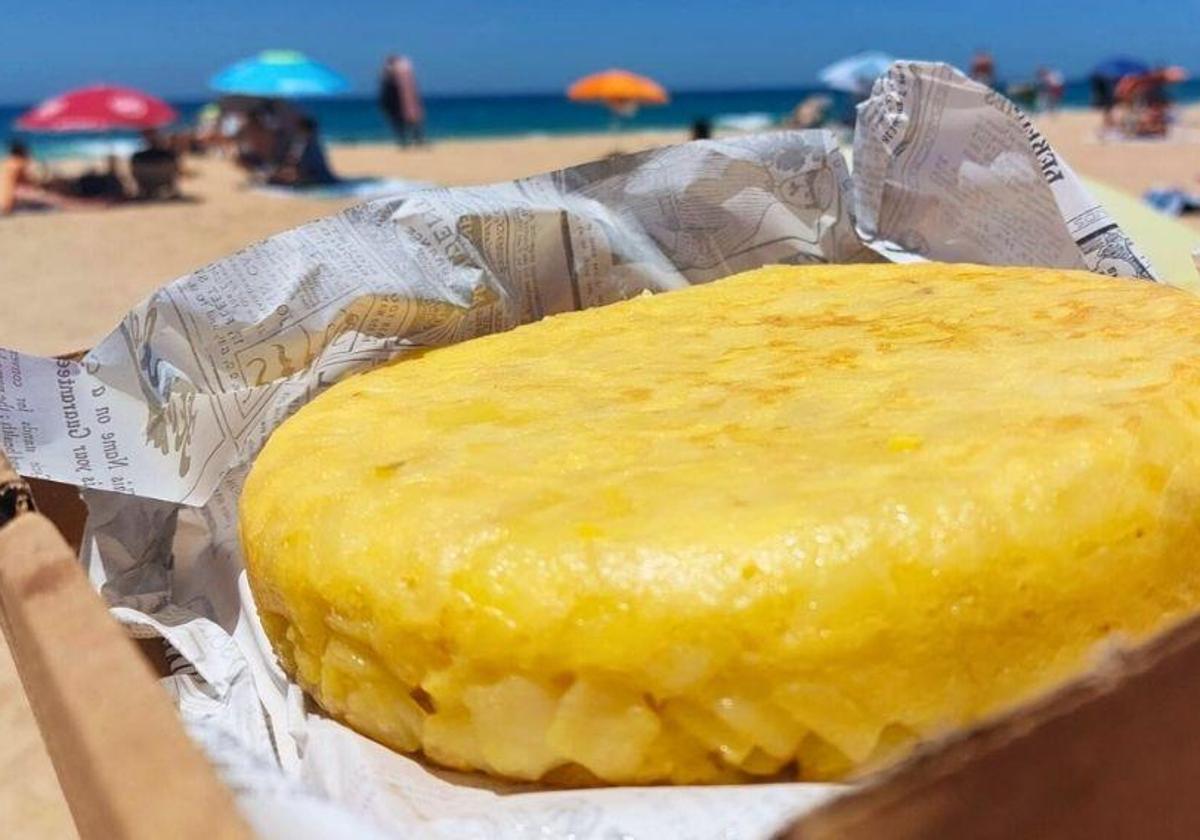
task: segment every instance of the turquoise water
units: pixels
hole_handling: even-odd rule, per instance
[[[571,103],[559,94],[494,97],[431,97],[426,100],[427,133],[431,140],[509,135],[584,133],[608,130],[610,118],[605,108]],[[718,124],[742,121],[747,127],[784,116],[816,88],[799,88],[776,90],[677,92],[667,106],[643,109],[632,119],[623,122],[631,129],[677,128],[689,126],[696,118],[705,117]],[[389,139],[391,134],[372,97],[341,97],[299,103],[316,118],[326,139],[337,143],[370,142]],[[47,159],[122,151],[135,143],[133,135],[27,135],[36,155]],[[1064,100],[1065,106],[1086,106],[1090,95],[1086,80],[1069,83]],[[11,123],[29,106],[0,106],[0,140],[12,134]],[[1172,88],[1176,101],[1200,101],[1200,78]],[[205,102],[173,102],[185,122],[192,120]],[[834,112],[850,108],[845,98],[835,94]]]

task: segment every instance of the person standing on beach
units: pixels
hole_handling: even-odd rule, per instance
[[[1115,128],[1115,120],[1113,112],[1116,102],[1114,80],[1102,73],[1096,72],[1089,77],[1091,90],[1092,106],[1102,112],[1102,133]]]
[[[425,118],[423,103],[417,85],[412,62],[407,56],[401,56],[395,63],[395,69],[402,107],[404,120],[409,129],[414,143],[420,145],[425,142],[424,126]]]
[[[416,83],[411,60],[404,56],[388,56],[381,73],[379,92],[379,105],[392,127],[399,144],[404,147],[411,143],[420,144],[424,142],[424,109]]]
[[[378,95],[379,106],[392,128],[400,145],[407,145],[408,139],[407,125],[404,118],[404,107],[401,97],[402,95],[394,67],[398,59],[395,55],[388,55],[381,70]]]
[[[969,75],[973,80],[988,87],[994,88],[997,86],[995,64],[992,55],[987,50],[978,50],[971,59]]]
[[[1038,109],[1043,112],[1050,113],[1056,111],[1062,99],[1065,86],[1064,78],[1058,70],[1044,66],[1037,68],[1036,75]]]

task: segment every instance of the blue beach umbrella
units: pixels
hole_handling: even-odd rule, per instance
[[[230,66],[213,76],[208,83],[212,89],[225,93],[264,97],[292,98],[331,95],[349,90],[349,82],[337,72],[297,51],[283,50],[269,50]]]
[[[886,72],[895,59],[891,56],[877,51],[867,51],[844,58],[824,68],[819,74],[819,78],[825,85],[834,90],[860,94],[868,92],[876,78]]]
[[[1131,75],[1140,75],[1150,71],[1150,66],[1144,62],[1127,56],[1112,56],[1098,63],[1092,70],[1093,75],[1115,80]]]

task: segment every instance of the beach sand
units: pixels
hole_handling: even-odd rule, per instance
[[[162,283],[269,235],[341,209],[354,201],[283,198],[244,189],[241,176],[230,163],[219,159],[191,159],[187,165],[195,172],[183,185],[191,201],[0,218],[0,345],[41,354],[61,353],[88,347],[108,332],[132,305]],[[402,150],[390,145],[334,146],[330,152],[335,169],[346,177],[370,175],[424,180],[446,185],[479,184],[525,176],[603,157],[618,145],[610,135],[600,135],[445,141],[420,149]],[[1099,117],[1089,112],[1065,112],[1037,120],[1040,128],[1077,171],[1136,195],[1151,185],[1176,185],[1200,191],[1200,107],[1184,111],[1178,138],[1154,143],[1099,143],[1094,136]],[[625,152],[686,140],[682,130],[621,135],[618,146]],[[1187,222],[1200,232],[1200,217]]]

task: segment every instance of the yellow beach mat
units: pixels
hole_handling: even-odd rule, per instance
[[[1093,196],[1100,202],[1151,261],[1158,275],[1171,285],[1200,294],[1200,276],[1191,253],[1200,247],[1200,232],[1177,220],[1156,211],[1143,203],[1140,199],[1114,187],[1076,173]],[[848,166],[853,169],[853,149],[842,147]]]
[[[1200,277],[1190,254],[1200,246],[1200,232],[1177,220],[1153,210],[1138,199],[1118,189],[1089,178],[1081,178],[1091,193],[1107,210],[1150,259],[1160,277],[1173,285],[1200,294]]]

